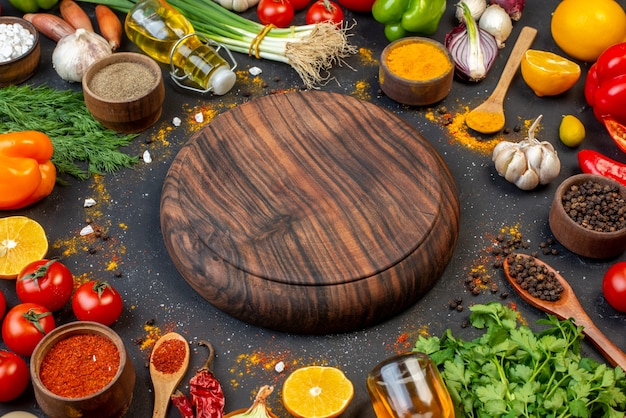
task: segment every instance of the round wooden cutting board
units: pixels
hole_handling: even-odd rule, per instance
[[[246,103],[216,117],[184,146],[174,160],[165,179],[161,201],[161,224],[166,247],[181,276],[203,297],[223,311],[246,322],[281,331],[316,334],[349,331],[375,324],[411,306],[438,281],[454,251],[459,229],[459,205],[456,186],[441,156],[413,127],[380,107],[347,95],[315,91],[269,95]]]

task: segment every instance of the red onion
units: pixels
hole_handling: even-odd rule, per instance
[[[447,49],[449,50],[455,65],[455,73],[462,79],[476,82],[484,79],[498,56],[498,46],[495,37],[488,32],[478,27],[478,25],[471,15],[471,11],[464,2],[460,2],[458,6],[463,8],[464,22],[455,27],[446,35],[444,43]]]
[[[508,13],[512,20],[517,21],[521,18],[521,15],[525,4],[525,0],[489,0],[489,4],[495,4],[499,5]]]

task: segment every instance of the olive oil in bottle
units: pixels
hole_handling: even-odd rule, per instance
[[[206,91],[211,91],[215,94],[220,95],[227,93],[233,86],[236,80],[236,75],[225,59],[220,56],[217,50],[210,45],[203,42],[194,32],[193,26],[183,15],[162,0],[141,0],[130,10],[125,20],[125,31],[130,40],[134,43],[148,55],[160,62],[173,65],[172,78],[180,85],[184,86],[178,80],[186,78]],[[174,73],[174,68],[183,73],[182,77]]]

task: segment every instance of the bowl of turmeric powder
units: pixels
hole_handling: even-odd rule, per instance
[[[433,104],[445,98],[451,90],[454,73],[454,67],[452,57],[443,44],[430,38],[422,37],[407,37],[396,40],[385,47],[381,56],[379,71],[379,81],[382,91],[390,98],[402,104],[417,106],[424,106]]]

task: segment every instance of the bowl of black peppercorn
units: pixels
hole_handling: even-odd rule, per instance
[[[579,174],[570,177],[563,181],[556,190],[549,214],[549,225],[554,236],[565,248],[580,256],[597,259],[611,258],[619,255],[626,250],[626,186],[612,179],[603,176],[592,174]]]

